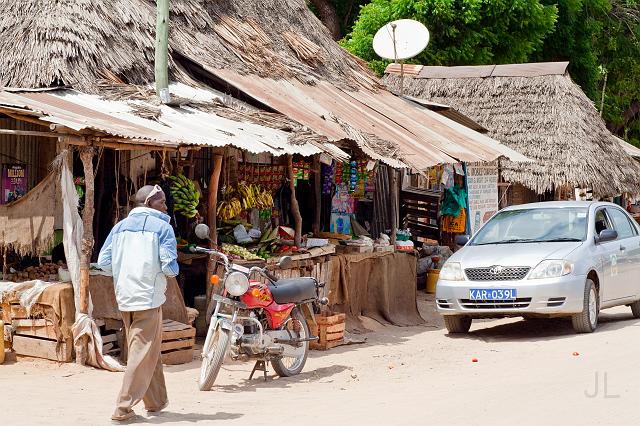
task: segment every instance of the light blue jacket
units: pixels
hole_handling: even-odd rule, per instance
[[[175,277],[178,273],[176,240],[169,216],[159,211],[144,207],[133,208],[127,218],[118,223],[111,231],[100,252],[98,262],[100,268],[114,277],[116,300],[121,311],[138,311],[159,308],[166,300],[165,294],[167,283],[166,277]]]

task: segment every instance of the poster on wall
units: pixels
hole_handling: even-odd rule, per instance
[[[24,196],[27,192],[27,173],[25,165],[13,164],[4,164],[2,171],[2,195],[0,200],[2,204],[6,204],[15,201]]]
[[[467,166],[467,179],[469,206],[469,211],[470,231],[472,235],[498,211],[499,196],[498,183],[498,169],[494,166],[481,165],[477,166]]]

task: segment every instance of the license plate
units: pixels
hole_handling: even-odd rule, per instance
[[[515,300],[517,294],[516,289],[470,289],[470,299],[475,300]]]

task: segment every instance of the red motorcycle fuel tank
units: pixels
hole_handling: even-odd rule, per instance
[[[246,305],[248,309],[265,308],[273,303],[273,298],[271,293],[267,285],[261,283],[256,281],[251,281],[250,286],[248,290],[245,294],[241,296],[241,301]]]
[[[241,301],[250,309],[264,308],[267,315],[267,320],[271,329],[276,329],[282,326],[289,317],[292,310],[296,305],[292,304],[278,305],[274,300],[268,285],[258,282],[252,281],[248,290],[245,294],[241,296]]]

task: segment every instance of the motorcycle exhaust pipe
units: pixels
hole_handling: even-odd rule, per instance
[[[313,336],[315,337],[311,337],[302,339],[274,339],[274,343],[282,344],[295,345],[306,342],[310,342],[319,340],[319,336]]]

